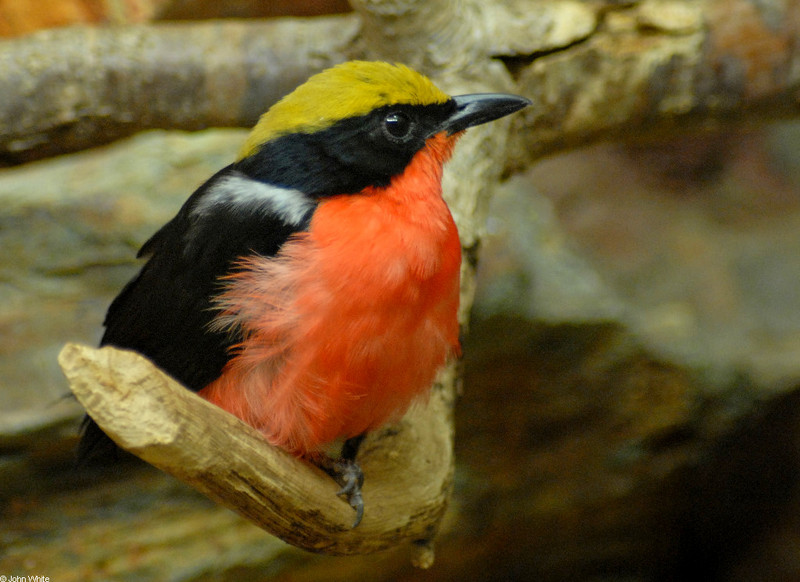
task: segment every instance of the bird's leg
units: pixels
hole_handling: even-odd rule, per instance
[[[356,517],[352,528],[358,527],[363,516],[364,506],[361,490],[364,480],[364,475],[356,460],[358,449],[365,436],[363,434],[346,440],[342,448],[340,459],[334,460],[329,458],[322,462],[321,468],[330,474],[341,487],[337,495],[344,497],[356,512]]]

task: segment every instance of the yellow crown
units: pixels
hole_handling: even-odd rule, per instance
[[[351,61],[336,66],[310,77],[307,81],[270,108],[259,120],[240,151],[239,160],[256,152],[259,146],[280,136],[292,133],[312,133],[329,127],[340,120],[363,115],[383,106],[400,104],[419,105],[442,104],[451,98],[439,89],[426,77],[402,65],[383,62]]]

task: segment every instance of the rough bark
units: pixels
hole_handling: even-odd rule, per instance
[[[429,73],[457,71],[459,79],[491,80],[484,76],[492,58],[504,63],[516,80],[517,89],[536,103],[515,125],[516,138],[508,167],[519,167],[553,151],[615,136],[634,136],[682,123],[754,114],[773,117],[796,114],[798,81],[798,2],[738,0],[649,0],[628,3],[575,1],[483,3],[465,0],[461,2],[353,2],[359,14],[306,20],[286,19],[263,23],[226,22],[105,29],[82,28],[45,32],[0,44],[0,145],[0,163],[11,164],[90,147],[149,127],[195,129],[211,126],[248,126],[276,99],[317,70],[359,54],[405,61]]]
[[[314,73],[346,59],[344,49],[356,34],[358,21],[352,16],[333,16],[306,20],[290,18],[263,22],[228,21],[101,28],[80,27],[39,32],[26,37],[0,43],[0,165],[15,164],[92,147],[150,128],[196,130],[208,127],[251,126],[269,106]]]
[[[521,167],[547,154],[600,140],[637,138],[658,132],[754,117],[779,118],[798,114],[797,92],[800,87],[800,55],[795,48],[800,40],[800,3],[793,1],[708,0],[693,2],[674,0],[652,0],[618,5],[611,3],[584,5],[580,13],[591,22],[586,36],[559,48],[542,48],[505,43],[492,52],[506,62],[514,73],[520,92],[535,102],[518,121],[516,139],[511,150],[517,159],[508,161]],[[510,46],[517,47],[517,54],[509,57]]]

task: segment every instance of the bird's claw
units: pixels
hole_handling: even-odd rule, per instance
[[[356,517],[352,527],[354,528],[358,526],[362,519],[364,511],[364,504],[361,490],[364,480],[364,476],[362,470],[355,461],[347,459],[340,459],[333,464],[333,476],[336,481],[342,488],[336,494],[345,498],[349,504],[356,512]]]

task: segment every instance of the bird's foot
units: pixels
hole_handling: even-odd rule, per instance
[[[359,525],[362,519],[364,511],[364,505],[361,490],[364,480],[364,475],[362,470],[355,460],[342,458],[332,463],[332,467],[331,474],[334,479],[342,488],[336,494],[346,499],[349,504],[356,512],[356,517],[352,527],[354,528]]]
[[[317,458],[315,462],[337,482],[341,488],[336,495],[343,497],[356,512],[356,518],[352,527],[357,527],[361,522],[364,512],[364,504],[361,491],[364,481],[364,474],[357,462],[356,458],[360,445],[364,439],[364,434],[347,439],[343,444],[340,457],[336,460],[326,455]]]

